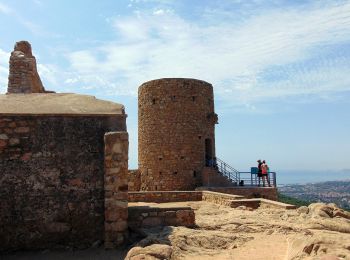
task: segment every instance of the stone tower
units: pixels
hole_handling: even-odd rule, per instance
[[[138,142],[139,169],[141,173],[141,190],[192,190],[196,187],[201,185],[201,174],[207,160],[215,157],[215,138],[214,133],[217,116],[214,111],[213,89],[211,84],[201,80],[177,78],[166,78],[146,82],[139,87],[138,98],[139,113],[138,118],[139,129]]]
[[[32,53],[32,49],[30,43],[26,41],[20,41],[15,44],[14,50],[11,54],[9,63],[10,63],[9,79],[8,84],[8,93],[44,93],[46,92],[37,71],[36,60]]]

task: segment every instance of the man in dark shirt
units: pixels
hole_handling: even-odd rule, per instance
[[[260,182],[262,177],[262,164],[263,164],[261,160],[259,160],[261,159],[257,160],[258,164],[258,186],[260,186]]]

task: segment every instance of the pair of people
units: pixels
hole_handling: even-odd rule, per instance
[[[268,186],[271,187],[270,182],[268,175],[269,171],[269,168],[265,160],[261,161],[262,160],[258,160],[258,184],[260,187],[260,182],[262,177],[263,183],[264,188],[265,186],[265,179],[266,179]]]

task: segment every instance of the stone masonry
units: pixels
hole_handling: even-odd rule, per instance
[[[30,43],[26,41],[20,41],[15,44],[14,50],[11,54],[9,63],[10,63],[9,79],[8,84],[8,93],[42,93],[46,92],[37,71],[36,58],[32,55],[32,51]]]
[[[32,249],[68,247],[82,248],[91,246],[95,241],[104,241],[104,146],[103,137],[105,132],[120,130],[125,130],[125,118],[115,119],[108,117],[76,116],[72,117],[64,116],[4,116],[0,115],[0,250]]]
[[[129,178],[128,183],[128,190],[131,191],[139,191],[141,187],[140,171],[138,169],[134,170],[129,170],[128,177]]]
[[[128,226],[133,230],[137,229],[150,227],[169,226],[178,226],[195,227],[195,215],[194,210],[190,207],[180,207],[176,206],[168,207],[159,207],[145,204],[144,206],[135,206],[131,204],[128,209],[129,215],[129,221]]]
[[[109,101],[99,100],[92,96],[69,94],[46,93],[36,69],[36,64],[29,42],[17,42],[10,59],[10,72],[8,89],[9,95],[0,95],[0,252],[10,250],[56,248],[84,248],[101,243],[106,239],[107,245],[117,245],[124,241],[124,232],[126,228],[127,208],[127,165],[128,139],[126,129],[126,116],[124,106]],[[106,135],[106,150],[107,155],[105,159],[105,133],[118,132]]]
[[[125,242],[128,235],[128,158],[128,132],[112,132],[110,133],[106,133],[104,138],[105,146],[105,175],[104,179],[105,199],[105,231],[104,236],[105,244],[105,248],[114,248],[121,245]]]
[[[214,129],[217,122],[217,116],[214,111],[213,89],[211,84],[203,81],[193,79],[169,78],[150,81],[140,85],[138,98],[139,112],[139,137],[138,148],[139,168],[141,175],[141,190],[192,190],[196,187],[201,185],[201,173],[206,161],[206,157],[215,158],[215,144]]]

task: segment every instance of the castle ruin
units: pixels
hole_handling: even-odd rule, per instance
[[[0,95],[0,250],[33,249],[60,247],[88,247],[97,241],[105,241],[105,247],[113,247],[123,243],[127,235],[127,196],[128,136],[126,130],[126,116],[124,106],[114,103],[97,99],[91,96],[72,94],[46,93],[36,69],[36,63],[29,43],[24,41],[16,43],[10,58],[10,71],[7,95]]]
[[[26,41],[20,41],[15,44],[14,49],[11,53],[10,59],[8,89],[8,93],[44,93],[46,92],[39,75],[37,69],[36,60],[32,53],[32,49],[30,43]]]
[[[22,41],[16,44],[10,58],[8,93],[0,97],[0,251],[23,249],[64,248],[85,248],[97,243],[103,243],[107,249],[123,245],[129,237],[128,229],[146,226],[173,225],[193,226],[195,222],[194,210],[189,207],[161,208],[128,206],[128,202],[164,202],[204,200],[225,205],[235,205],[240,202],[258,205],[261,201],[233,201],[244,197],[196,189],[202,186],[221,187],[219,192],[243,195],[249,198],[258,196],[275,199],[277,195],[275,188],[259,189],[243,188],[232,190],[225,187],[234,184],[213,167],[216,161],[215,142],[215,128],[218,118],[214,110],[213,85],[201,80],[180,78],[168,78],[149,81],[139,87],[139,170],[128,170],[128,137],[124,105],[97,99],[91,96],[46,91],[37,72],[36,61],[28,42]]]

